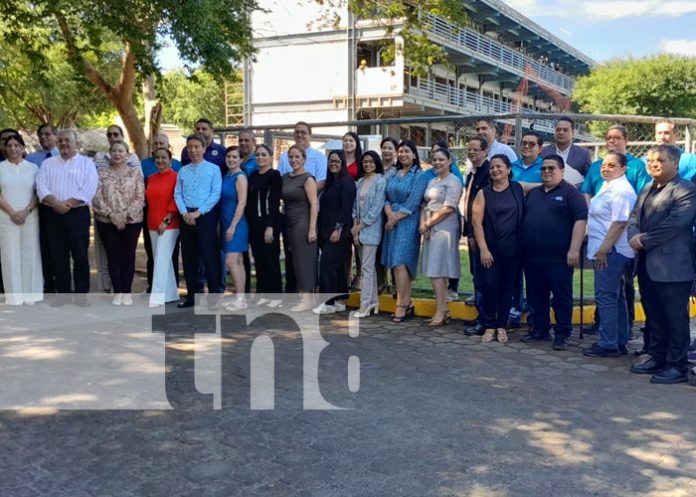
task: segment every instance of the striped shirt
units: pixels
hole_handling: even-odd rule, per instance
[[[41,202],[46,197],[50,195],[63,202],[73,198],[90,205],[98,187],[98,173],[92,160],[80,154],[76,155],[65,161],[60,155],[44,160],[36,178],[37,193]]]

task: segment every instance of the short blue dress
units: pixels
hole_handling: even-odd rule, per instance
[[[238,177],[244,174],[242,171],[232,174],[228,174],[223,177],[221,192],[220,209],[220,228],[223,251],[226,253],[233,253],[244,252],[248,250],[248,224],[244,216],[239,220],[232,240],[227,240],[225,234],[234,216],[238,203],[236,184]]]

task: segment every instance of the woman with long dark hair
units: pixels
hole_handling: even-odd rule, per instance
[[[245,213],[249,227],[249,241],[252,252],[256,274],[256,293],[262,295],[257,304],[275,308],[283,301],[277,297],[282,291],[282,279],[280,267],[280,216],[279,209],[282,185],[280,173],[272,167],[273,151],[270,147],[264,144],[259,144],[255,151],[257,169],[248,176],[248,194]]]
[[[482,342],[490,342],[496,339],[503,344],[508,341],[506,329],[519,266],[521,243],[521,229],[524,210],[524,197],[522,185],[510,180],[512,172],[512,164],[505,154],[497,154],[491,158],[489,171],[490,183],[477,193],[472,208],[472,225],[482,268],[481,275],[481,282],[483,298],[483,322],[485,331],[482,337]]]
[[[345,261],[351,249],[351,237],[350,228],[352,224],[351,214],[355,195],[355,183],[348,173],[345,155],[342,150],[332,150],[328,156],[328,170],[325,186],[320,199],[318,229],[318,239],[321,252],[319,263],[319,288],[321,293],[333,293],[338,294],[342,297],[348,290],[348,282],[346,278]],[[314,312],[320,314],[328,314],[344,308],[340,306],[337,310],[335,299],[330,300],[316,308]]]
[[[384,210],[387,217],[382,254],[382,263],[388,268],[393,270],[397,293],[396,309],[392,319],[397,324],[414,315],[415,311],[411,298],[411,283],[416,274],[420,248],[419,219],[419,209],[427,183],[420,165],[417,148],[413,141],[405,140],[400,143],[397,150],[398,162],[386,175],[386,198]]]
[[[362,149],[359,136],[356,132],[348,131],[342,138],[342,150],[345,155],[345,158],[347,166],[347,172],[354,181],[357,181],[359,177],[359,166],[362,154]]]
[[[360,257],[362,261],[361,274],[362,283],[361,288],[361,302],[359,310],[353,313],[353,317],[362,318],[379,312],[378,301],[379,294],[375,263],[379,245],[382,239],[383,225],[383,210],[384,206],[386,181],[383,176],[383,167],[380,157],[375,151],[369,150],[362,155],[360,177],[356,185],[356,197],[352,209],[353,225],[351,232],[355,246],[359,248]]]

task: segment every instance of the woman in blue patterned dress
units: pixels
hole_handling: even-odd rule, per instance
[[[245,284],[245,273],[243,262],[242,253],[248,250],[248,227],[244,212],[247,196],[247,179],[240,166],[241,160],[238,146],[227,147],[225,155],[227,170],[222,182],[220,206],[221,210],[220,217],[221,237],[224,251],[226,255],[226,265],[232,277],[236,294],[236,299],[224,307],[229,310],[237,310],[246,308],[244,292]]]
[[[384,209],[387,219],[383,241],[382,264],[393,271],[397,293],[396,310],[391,319],[398,324],[415,313],[411,298],[411,283],[416,274],[420,247],[419,218],[419,209],[427,183],[421,168],[415,143],[409,139],[400,143],[397,149],[398,163],[386,174],[386,200]]]

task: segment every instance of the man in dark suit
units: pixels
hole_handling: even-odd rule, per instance
[[[573,144],[575,125],[573,120],[567,117],[561,117],[557,122],[554,135],[555,140],[555,144],[549,145],[543,148],[540,154],[543,159],[555,153],[563,158],[565,163],[564,180],[572,184],[578,184],[582,182],[582,177],[584,177],[592,162],[589,151]]]
[[[639,374],[652,374],[651,382],[665,384],[687,382],[687,354],[690,336],[688,307],[691,287],[694,276],[695,253],[692,230],[696,216],[696,185],[679,177],[678,170],[680,150],[672,145],[662,144],[651,149],[648,154],[647,170],[654,181],[641,192],[630,218],[628,228],[629,245],[637,252],[636,262],[642,304],[646,315],[646,328],[651,331],[646,334],[648,359],[641,364],[633,364],[631,372]]]

